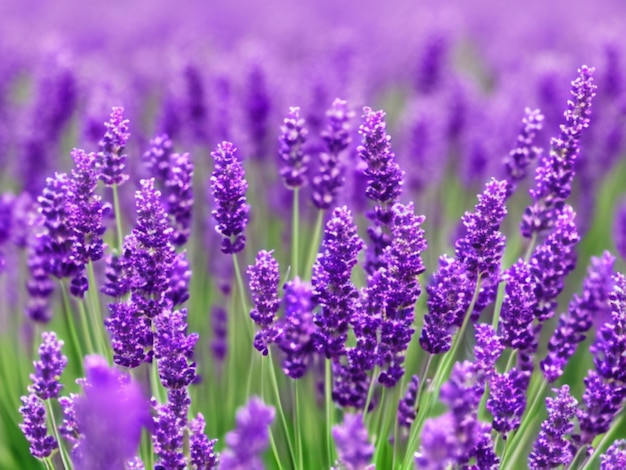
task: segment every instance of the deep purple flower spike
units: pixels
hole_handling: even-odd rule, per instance
[[[190,436],[190,457],[193,468],[199,470],[209,470],[216,469],[219,461],[219,454],[213,449],[217,440],[211,440],[204,434],[205,428],[205,420],[202,414],[198,413],[197,417],[191,420],[189,424]]]
[[[250,313],[250,316],[260,329],[255,336],[254,341],[254,347],[264,355],[268,355],[268,347],[276,338],[276,330],[274,326],[276,319],[276,314],[280,306],[280,300],[278,296],[278,290],[280,282],[280,278],[279,265],[273,256],[273,252],[262,250],[258,254],[254,265],[248,267],[249,285],[253,301],[254,307]]]
[[[360,413],[356,414],[346,413],[342,424],[333,426],[332,433],[336,446],[340,464],[345,465],[345,469],[356,470],[365,470],[372,460],[374,453],[374,446],[370,443],[366,427],[363,422],[363,418]]]
[[[280,129],[279,146],[278,151],[282,166],[280,170],[281,175],[287,188],[292,189],[302,186],[305,181],[305,177],[309,158],[304,149],[307,138],[308,131],[305,127],[305,121],[300,115],[300,107],[290,107],[288,116],[284,119],[283,124]]]
[[[601,456],[600,470],[620,470],[626,468],[626,440],[621,439],[614,442],[607,450],[605,454]]]
[[[128,128],[129,120],[123,118],[124,108],[115,106],[112,110],[109,121],[105,123],[106,132],[102,140],[99,142],[100,150],[98,154],[98,164],[100,172],[100,178],[106,186],[120,185],[128,180],[128,174],[124,173],[126,162],[126,157],[124,150],[130,135]]]
[[[505,295],[501,310],[500,322],[503,344],[507,347],[519,350],[527,350],[532,346],[534,339],[534,331],[533,324],[534,316],[536,280],[530,265],[522,260],[518,261],[510,267],[505,274],[506,280]]]
[[[30,392],[35,394],[43,400],[58,397],[59,393],[63,386],[60,382],[61,375],[68,361],[66,356],[62,354],[61,349],[64,344],[62,340],[59,340],[54,332],[42,332],[42,342],[39,348],[39,353],[40,359],[34,362],[35,373],[30,375],[30,378],[33,383],[29,388]]]
[[[43,459],[49,457],[58,447],[58,443],[53,436],[48,435],[46,416],[46,409],[44,404],[33,392],[30,395],[21,397],[22,406],[19,410],[23,417],[23,422],[20,427],[30,445],[30,451],[33,456],[39,459]]]
[[[150,148],[144,153],[143,158],[145,164],[149,171],[151,176],[162,182],[167,180],[169,173],[170,157],[173,151],[173,145],[171,140],[167,134],[161,134],[150,140]]]
[[[166,209],[171,218],[173,227],[172,242],[175,246],[180,246],[186,243],[191,233],[191,224],[193,204],[193,181],[194,167],[192,162],[188,153],[180,154],[176,153],[171,155],[169,163],[169,169],[164,188],[165,202]]]

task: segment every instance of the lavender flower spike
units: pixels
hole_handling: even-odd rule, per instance
[[[205,429],[205,420],[202,414],[198,413],[197,417],[190,421],[189,425],[190,437],[190,457],[193,468],[199,470],[211,470],[216,469],[219,461],[219,454],[214,451],[214,447],[217,440],[209,440],[204,433]]]
[[[280,129],[281,133],[279,140],[279,147],[278,151],[283,165],[280,170],[280,174],[283,178],[286,188],[293,189],[302,186],[307,169],[307,165],[309,158],[304,152],[304,148],[308,131],[304,126],[306,121],[300,117],[300,107],[290,107],[288,116],[284,119],[283,124]]]
[[[60,382],[60,377],[68,361],[66,356],[62,354],[61,349],[63,345],[63,341],[59,340],[54,332],[42,332],[42,339],[43,341],[39,348],[39,353],[40,359],[34,362],[35,374],[31,374],[30,378],[33,383],[29,388],[30,392],[36,394],[40,399],[45,400],[58,397],[59,393],[63,386]]]
[[[254,342],[254,347],[264,355],[268,355],[268,347],[275,339],[275,330],[274,325],[276,318],[276,313],[280,306],[280,300],[278,296],[278,289],[280,281],[279,265],[273,256],[273,252],[262,250],[258,254],[254,265],[250,266],[247,271],[250,278],[249,286],[253,300],[254,307],[250,313],[250,317],[262,329],[255,335]]]
[[[557,216],[571,192],[571,185],[574,174],[574,166],[580,151],[579,141],[582,131],[589,126],[592,99],[595,95],[596,86],[592,83],[594,69],[583,65],[578,71],[578,78],[572,82],[572,88],[571,93],[574,99],[568,101],[565,113],[565,123],[561,125],[559,137],[551,139],[551,152],[542,159],[536,171],[535,182],[535,188],[530,190],[530,194],[533,200],[533,204],[526,208],[520,227],[523,236],[529,238],[534,234],[542,233],[550,229],[556,221]]]
[[[365,470],[370,463],[374,453],[374,446],[370,443],[366,427],[364,426],[362,414],[353,414],[345,413],[343,424],[333,426],[332,433],[337,449],[339,457],[339,462],[344,465],[347,470]]]
[[[314,337],[314,343],[317,350],[325,354],[327,358],[338,357],[344,353],[349,321],[353,316],[355,309],[355,301],[358,296],[358,292],[351,282],[351,276],[352,268],[357,264],[357,256],[364,245],[358,235],[356,226],[349,210],[345,206],[335,209],[325,228],[322,250],[313,267],[312,281],[313,289],[313,301],[322,307],[321,311],[314,316],[314,322],[319,328]]]
[[[43,402],[32,392],[30,395],[21,397],[22,406],[19,410],[23,417],[23,422],[20,427],[30,445],[30,451],[33,456],[39,459],[43,459],[49,457],[58,447],[58,443],[54,437],[47,434],[46,419],[46,409]]]
[[[106,186],[120,185],[128,180],[128,175],[124,173],[126,161],[126,156],[123,152],[130,135],[128,128],[129,121],[123,118],[124,108],[120,107],[114,107],[111,113],[110,120],[105,124],[106,132],[103,138],[99,143],[100,149],[98,156],[99,160],[98,165],[100,172],[99,176]]]
[[[611,445],[604,455],[601,456],[600,470],[621,470],[626,468],[626,440],[618,440]]]
[[[269,444],[269,428],[274,420],[275,412],[273,407],[265,405],[259,397],[252,397],[246,405],[238,410],[236,416],[236,422],[237,426],[235,430],[226,434],[225,441],[228,447],[220,456],[220,470],[236,470],[245,468],[249,470],[264,470],[261,455],[266,449]]]
[[[248,185],[245,176],[243,166],[236,156],[236,148],[232,143],[224,141],[218,145],[217,149],[211,154],[214,159],[215,165],[210,181],[216,208],[211,212],[217,224],[216,229],[224,238],[222,242],[222,252],[228,254],[237,253],[243,250],[245,246],[245,238],[244,231],[248,221],[249,206],[246,202],[246,193]]]
[[[503,344],[507,347],[519,350],[528,350],[534,342],[534,331],[533,324],[534,316],[536,280],[531,270],[530,265],[522,260],[518,260],[505,274],[507,282],[505,289],[505,295],[501,310],[500,322]]]

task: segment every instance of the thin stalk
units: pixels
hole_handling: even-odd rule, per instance
[[[287,441],[290,457],[295,466],[296,460],[291,437],[287,423],[286,416],[283,409],[278,386],[276,372],[270,349],[269,348],[267,357],[270,364],[270,375],[271,385],[275,398],[279,416],[283,426]]]
[[[528,263],[533,253],[538,240],[536,232],[533,232],[530,242],[525,253],[524,260],[527,264]]]
[[[164,390],[160,382],[157,359],[153,357],[149,372],[151,391],[152,389],[152,395],[156,398],[159,403],[165,403],[166,399],[162,393]]]
[[[433,361],[434,355],[428,352],[428,357],[422,376],[420,377],[420,381],[418,389],[416,396],[416,406],[419,406],[419,402],[422,394],[426,386],[428,376]]]
[[[333,418],[332,407],[332,373],[330,359],[326,359],[325,364],[325,407],[327,431],[327,447],[329,468],[334,464],[334,449],[332,435]]]
[[[378,468],[383,468],[382,463],[379,461],[382,450],[388,436],[389,430],[389,420],[383,417],[390,415],[395,418],[395,413],[390,413],[388,409],[389,404],[387,397],[387,387],[384,387],[382,392],[380,406],[379,405],[380,412],[378,415],[379,419],[376,426],[377,434],[375,445],[375,451],[373,460],[377,464]]]
[[[52,407],[51,400],[47,399],[48,400],[44,400],[46,407],[50,423],[51,423],[54,436],[57,441],[60,454],[64,469],[71,470],[73,467],[64,447],[63,442],[60,437]]]
[[[298,469],[303,469],[303,454],[302,431],[302,420],[300,406],[300,380],[297,379],[292,381],[293,385],[294,399],[295,412],[294,425],[294,429],[296,444],[297,466]]]
[[[91,335],[90,327],[87,314],[83,300],[77,303],[79,311],[79,315],[81,319],[81,324],[84,338],[87,344],[87,349],[89,354],[93,354],[97,352],[94,346]]]
[[[566,470],[573,470],[576,468],[576,464],[577,462],[587,449],[587,444],[580,446],[569,465],[567,466]],[[583,462],[584,463],[586,462],[586,458]]]
[[[613,423],[610,429],[606,432],[598,443],[594,448],[594,450],[583,463],[580,470],[589,470],[595,466],[595,462],[599,457],[603,451],[605,451],[609,443],[615,441],[615,434],[619,432],[622,428],[626,415],[622,412]]]
[[[311,240],[311,244],[309,249],[309,253],[307,261],[305,274],[311,272],[313,266],[318,253],[321,236],[324,217],[324,210],[319,209],[318,212],[316,222],[312,234]]]
[[[61,288],[62,298],[64,308],[64,312],[63,318],[67,329],[76,352],[81,360],[80,366],[82,371],[82,358],[84,357],[78,336],[76,330],[73,317],[68,294],[64,283],[61,280],[59,283]]]
[[[372,375],[368,389],[368,392],[364,408],[363,409],[363,414],[364,420],[369,417],[368,412],[370,404],[372,399],[377,377],[381,368],[377,364],[373,371],[373,375]]]
[[[89,286],[87,293],[89,295],[92,306],[93,313],[92,311],[93,318],[97,324],[94,329],[94,333],[96,336],[100,345],[101,352],[108,360],[110,364],[112,361],[111,349],[107,347],[108,340],[105,328],[104,327],[104,321],[101,309],[100,301],[97,292],[97,285],[95,273],[92,261],[89,261],[87,265],[88,270]]]
[[[116,223],[117,245],[117,253],[121,255],[123,243],[123,230],[122,223],[123,223],[121,215],[119,198],[118,191],[118,186],[115,182],[112,187],[114,207],[115,217]]]
[[[248,315],[250,311],[246,297],[246,291],[244,285],[243,280],[239,266],[237,255],[233,253],[233,260],[236,277],[240,298],[241,303],[243,311],[244,322],[247,326],[246,329],[249,335],[249,341],[253,342],[254,334],[254,328],[251,320]]]
[[[296,187],[293,191],[293,200],[292,223],[292,246],[291,261],[294,273],[294,277],[299,275],[299,191],[300,187]]]

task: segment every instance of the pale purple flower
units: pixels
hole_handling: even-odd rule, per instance
[[[366,427],[363,422],[363,418],[360,413],[354,414],[346,413],[342,424],[333,426],[332,432],[340,462],[348,470],[365,470],[371,462],[374,452],[374,447],[370,442]]]

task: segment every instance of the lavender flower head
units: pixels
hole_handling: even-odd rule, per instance
[[[346,413],[342,424],[333,426],[332,432],[340,462],[347,470],[365,470],[371,462],[374,452],[374,446],[370,443],[366,427],[364,425],[362,415]]]
[[[518,428],[520,424],[522,416],[526,407],[526,389],[528,385],[530,377],[530,371],[522,371],[517,368],[513,368],[503,374],[497,374],[492,377],[490,383],[490,395],[486,403],[486,407],[493,416],[493,429],[501,433],[505,439],[508,433]]]
[[[81,468],[88,468],[96,470],[110,470],[123,468],[125,462],[135,456],[143,427],[148,425],[151,421],[148,401],[144,397],[139,385],[109,366],[104,358],[94,355],[86,356],[84,365],[86,377],[83,387],[84,394],[76,399],[75,405],[77,425],[83,437],[77,457]]]
[[[191,420],[189,424],[190,438],[190,457],[193,468],[200,470],[209,470],[216,469],[219,459],[219,455],[214,451],[214,447],[217,440],[209,440],[204,433],[205,429],[205,420],[202,414],[198,413],[197,417]]]
[[[571,461],[574,455],[574,446],[566,437],[574,428],[572,421],[576,414],[577,402],[570,394],[568,385],[564,385],[559,389],[553,389],[557,397],[546,399],[548,415],[547,420],[542,423],[540,432],[529,458],[529,468],[536,469],[554,468],[562,465],[567,466]]]
[[[531,270],[530,265],[522,260],[518,260],[506,273],[506,281],[505,294],[501,311],[500,323],[503,344],[507,347],[519,350],[527,350],[534,342],[534,331],[533,324],[534,316],[536,280]]]
[[[286,187],[290,189],[294,189],[303,185],[309,158],[305,153],[304,148],[308,132],[305,127],[305,120],[300,117],[300,107],[290,107],[288,116],[284,119],[283,124],[280,129],[281,133],[279,140],[279,146],[278,153],[283,165],[280,170],[280,174],[283,178]]]
[[[243,166],[236,156],[236,149],[232,143],[224,141],[218,145],[217,149],[211,154],[214,159],[215,165],[210,181],[216,208],[211,212],[217,224],[216,229],[223,237],[221,251],[227,254],[237,253],[243,250],[245,246],[245,238],[244,231],[248,221],[249,206],[246,202],[246,193],[248,185],[245,176]]]
[[[260,456],[266,449],[269,444],[269,428],[274,420],[275,412],[273,407],[265,405],[259,397],[252,397],[246,405],[238,410],[236,416],[236,429],[226,434],[225,441],[228,447],[220,456],[220,470],[233,470],[245,468],[251,470],[263,470],[264,467]]]
[[[626,440],[616,440],[609,448],[604,455],[601,456],[600,470],[620,470],[626,468]]]
[[[542,159],[536,171],[535,182],[535,188],[530,190],[530,194],[533,200],[533,204],[526,208],[520,227],[523,236],[529,238],[534,234],[544,232],[549,229],[555,224],[557,216],[571,192],[571,186],[574,174],[574,166],[580,151],[579,141],[582,131],[590,125],[591,103],[597,87],[593,83],[593,69],[583,65],[578,71],[579,77],[572,82],[572,92],[573,100],[568,100],[567,109],[564,114],[565,123],[560,126],[560,136],[552,139],[550,153]]]
[[[487,378],[493,377],[497,372],[495,368],[496,362],[505,348],[499,336],[497,336],[492,326],[488,324],[482,323],[475,325],[476,344],[474,349],[476,365],[483,372]]]
[[[252,320],[260,327],[260,331],[257,332],[254,339],[254,347],[264,355],[268,355],[268,346],[275,340],[276,332],[274,325],[276,318],[276,313],[280,306],[280,300],[278,296],[278,289],[280,281],[279,265],[273,256],[273,252],[262,250],[258,254],[254,265],[248,267],[248,274],[250,278],[249,286],[253,300],[254,307],[250,313]]]
[[[170,156],[168,176],[165,180],[165,193],[166,199],[165,203],[167,211],[170,216],[174,230],[172,237],[172,243],[178,246],[183,245],[188,240],[191,230],[191,223],[193,203],[193,181],[194,167],[192,162],[188,153],[179,154],[175,153]]]
[[[46,415],[46,409],[43,402],[32,392],[30,395],[21,397],[22,406],[19,410],[23,417],[23,422],[20,427],[30,445],[30,451],[33,456],[39,459],[43,459],[49,457],[58,447],[58,443],[53,436],[48,435]]]
[[[124,108],[115,106],[112,110],[109,121],[105,123],[106,132],[103,138],[99,143],[100,149],[98,156],[99,160],[98,164],[100,173],[100,178],[106,186],[121,185],[128,179],[128,175],[124,173],[126,162],[126,156],[123,152],[130,136],[128,129],[129,120],[123,118]]]
[[[358,235],[356,226],[349,210],[345,206],[334,210],[332,216],[326,224],[322,248],[313,267],[312,281],[313,289],[313,301],[321,307],[321,311],[314,316],[314,322],[320,329],[314,333],[314,343],[317,351],[325,354],[327,358],[337,357],[343,354],[348,330],[348,322],[352,318],[355,308],[355,301],[358,297],[358,292],[351,282],[351,276],[352,268],[357,264],[357,256],[364,245]]]
[[[416,408],[417,394],[419,386],[419,378],[417,375],[413,375],[410,381],[404,396],[398,403],[398,425],[402,428],[409,430],[416,417],[417,413]]]
[[[35,373],[30,375],[32,384],[29,388],[30,392],[36,394],[40,399],[45,400],[58,397],[59,393],[63,386],[59,381],[63,371],[66,366],[68,361],[66,356],[62,354],[61,349],[64,344],[62,340],[59,340],[54,332],[42,332],[42,339],[43,341],[39,348],[39,353],[40,359],[34,362]]]
[[[171,140],[167,134],[161,134],[150,140],[150,148],[143,154],[143,160],[151,175],[160,181],[166,181],[168,177],[169,173],[170,157],[173,151],[173,145]]]
[[[453,417],[450,413],[446,413],[438,417],[429,419],[425,421],[422,433],[420,450],[415,455],[415,467],[421,470],[445,470],[453,466],[456,461],[456,456],[458,445],[456,438],[451,430],[454,429]]]

